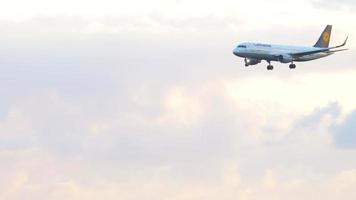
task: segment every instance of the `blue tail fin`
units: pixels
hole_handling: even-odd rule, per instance
[[[327,25],[327,26],[321,35],[319,39],[315,45],[314,46],[314,47],[323,48],[328,48],[329,46],[331,34],[332,29],[332,25]]]

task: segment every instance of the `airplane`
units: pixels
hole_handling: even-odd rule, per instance
[[[314,60],[329,56],[336,52],[348,50],[349,49],[337,49],[346,45],[348,38],[347,36],[343,44],[333,47],[329,47],[330,39],[331,37],[332,25],[327,25],[325,29],[316,43],[313,47],[294,46],[280,45],[257,43],[241,43],[233,50],[233,54],[244,59],[246,68],[247,66],[260,64],[263,59],[268,62],[267,70],[273,70],[273,65],[271,65],[271,61],[274,61],[282,63],[290,63],[289,68],[293,69],[297,68],[294,62],[302,62]]]

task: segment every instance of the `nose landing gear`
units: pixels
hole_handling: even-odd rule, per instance
[[[248,67],[249,66],[247,58],[244,59],[245,65],[245,67]]]

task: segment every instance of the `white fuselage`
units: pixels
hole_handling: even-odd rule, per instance
[[[302,52],[319,50],[323,48],[309,47],[294,46],[280,45],[267,44],[255,43],[243,43],[237,46],[233,51],[233,54],[240,57],[259,60],[275,61],[279,61],[277,55],[285,55]],[[325,57],[334,53],[332,52],[321,52],[313,54],[307,55],[292,59],[293,61],[298,62],[308,61],[317,59]]]

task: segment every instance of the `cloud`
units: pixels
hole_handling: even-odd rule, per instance
[[[354,190],[355,184],[355,170],[345,170],[331,176],[316,179],[300,178],[290,178],[286,179],[282,178],[284,172],[270,169],[265,171],[263,175],[252,182],[245,182],[238,168],[233,165],[226,165],[222,170],[222,177],[219,181],[212,183],[201,181],[197,183],[193,182],[174,182],[171,178],[169,170],[157,169],[155,175],[132,178],[124,182],[115,182],[102,180],[89,184],[84,184],[74,180],[69,180],[54,184],[45,185],[41,184],[33,185],[31,179],[25,175],[16,175],[11,178],[11,188],[13,192],[5,193],[0,193],[1,197],[15,200],[25,198],[35,199],[40,196],[52,199],[93,199],[104,198],[109,200],[120,198],[129,200],[159,198],[162,199],[189,199],[194,200],[203,198],[206,199],[224,199],[228,200],[237,198],[251,200],[263,198],[266,199],[311,199],[315,197],[316,190],[318,198],[329,200],[341,197],[346,200],[350,200],[354,198],[356,194]],[[39,188],[47,188],[44,190],[39,190]]]
[[[340,124],[339,124],[333,129],[334,137],[335,144],[339,147],[344,148],[351,148],[351,149],[356,147],[356,131],[355,133],[356,127],[355,123],[356,121],[356,112],[354,111]]]
[[[356,108],[354,97],[349,91],[354,82],[355,72],[345,68],[353,63],[341,62],[339,69],[327,62],[313,63],[292,72],[282,66],[272,74],[267,74],[264,67],[247,68],[231,54],[235,41],[249,37],[260,37],[259,31],[243,30],[251,27],[238,20],[211,16],[186,19],[171,19],[157,15],[150,15],[142,18],[103,18],[90,20],[83,18],[38,18],[24,22],[1,22],[7,28],[3,32],[1,61],[0,95],[1,99],[0,136],[0,176],[0,197],[4,199],[37,199],[46,197],[50,199],[118,199],[234,199],[238,197],[242,199],[286,199],[291,194],[301,194],[295,197],[308,199],[314,192],[308,188],[314,188],[318,191],[330,191],[327,183],[333,185],[345,181],[345,187],[339,189],[347,199],[352,199],[354,182],[344,176],[353,177],[354,173],[346,170],[356,166],[356,162],[348,159],[356,154],[352,151],[335,150],[329,141],[328,128],[333,120]],[[273,30],[266,33],[266,37],[278,39]],[[327,200],[334,192],[323,195]]]
[[[321,124],[323,119],[324,121],[326,117],[330,119],[329,122],[336,119],[340,116],[341,112],[341,110],[340,106],[336,103],[332,103],[327,106],[323,108],[319,108],[315,109],[312,113],[308,115],[303,117],[302,120],[298,121],[294,124],[296,129],[307,128],[318,128],[312,126],[317,126]],[[322,127],[327,127],[327,125],[322,123]],[[331,125],[330,123],[329,126]]]
[[[94,0],[89,2],[81,0],[70,1],[66,0],[59,2],[55,2],[49,3],[42,0],[35,0],[32,4],[22,0],[15,0],[10,2],[6,2],[1,10],[0,18],[21,20],[40,15],[45,16],[59,16],[63,15],[68,16],[80,16],[88,18],[92,18],[106,16],[134,16],[145,15],[155,13],[173,18],[179,18],[196,17],[210,15],[212,14],[220,16],[233,16],[237,13],[247,17],[251,20],[255,20],[261,17],[252,14],[245,8],[253,7],[258,12],[264,12],[264,7],[269,6],[272,11],[275,11],[275,14],[282,15],[281,11],[276,7],[278,6],[288,8],[289,6],[282,4],[280,0],[274,0],[269,3],[260,0],[256,0],[249,2],[240,2],[228,0],[224,0],[218,3],[214,1],[208,1],[196,0],[192,2],[191,1],[181,0],[178,1],[174,0],[153,0],[149,3],[139,0],[134,0],[128,3],[128,2],[121,0],[108,0],[100,1]],[[291,1],[287,2],[295,9],[290,9],[290,12],[296,12],[299,8],[304,6],[305,10],[309,3],[307,0],[302,0],[297,3]],[[18,5],[24,5],[27,9],[18,8]],[[257,3],[261,7],[254,7]],[[142,5],[138,8],[136,5]]]
[[[356,5],[355,1],[351,0],[344,0],[338,1],[334,0],[328,1],[324,0],[320,0],[318,1],[314,1],[314,5],[318,7],[324,8],[332,10],[338,9],[343,10],[351,11]]]

